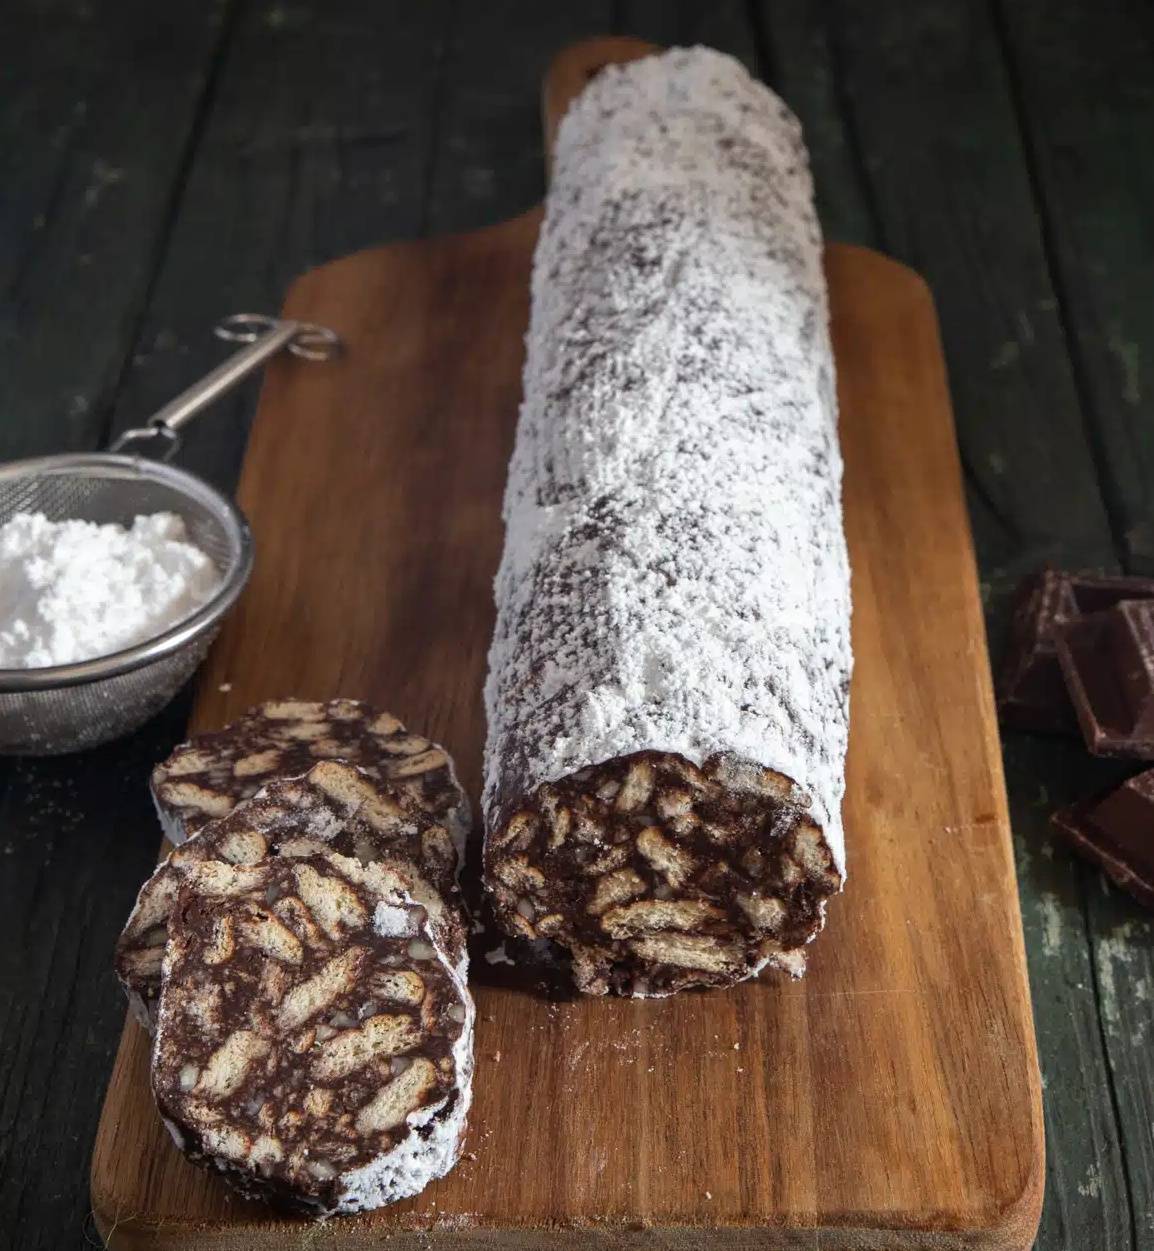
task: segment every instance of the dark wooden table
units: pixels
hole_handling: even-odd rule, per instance
[[[880,248],[920,269],[932,285],[940,312],[994,648],[1013,583],[1042,562],[1154,571],[1154,161],[1154,16],[1136,0],[1057,5],[1028,0],[983,3],[618,1],[206,0],[7,0],[0,24],[0,458],[102,446],[220,358],[208,328],[224,312],[277,309],[286,283],[305,267],[373,243],[483,225],[524,209],[543,191],[538,95],[541,72],[556,49],[584,35],[621,31],[663,42],[706,42],[737,55],[783,94],[806,124],[827,235]],[[182,733],[184,698],[130,740],[80,757],[0,763],[0,1244],[29,1251],[99,1244],[87,1211],[89,1149],[124,1010],[108,964],[114,938],[157,848],[158,832],[141,782]],[[1154,1246],[1154,932],[1149,917],[1047,838],[1048,811],[1111,776],[1071,744],[1009,736],[1005,753],[1046,1100],[1049,1172],[1041,1251],[1136,1251]],[[227,489],[239,473],[252,390],[220,406],[190,437],[183,463]]]

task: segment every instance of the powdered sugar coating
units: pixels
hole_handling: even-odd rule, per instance
[[[444,1101],[419,1110],[406,1119],[411,1130],[394,1149],[360,1168],[342,1176],[343,1195],[338,1211],[344,1213],[369,1211],[420,1193],[429,1183],[446,1175],[460,1159],[471,1105],[474,1062],[475,1006],[467,987],[468,955],[461,958],[453,973],[466,1013],[462,1029],[452,1049],[456,1094],[451,1108],[446,1112]],[[438,946],[438,959],[447,962],[447,954]]]
[[[559,129],[546,215],[535,259],[523,403],[505,500],[506,545],[495,588],[498,613],[485,694],[489,721],[484,802],[490,830],[535,787],[596,763],[645,748],[680,753],[697,764],[720,751],[779,770],[806,788],[839,870],[845,872],[841,812],[848,719],[850,578],[841,520],[841,462],[820,235],[800,127],[781,101],[724,54],[695,47],[603,70],[574,104]]]

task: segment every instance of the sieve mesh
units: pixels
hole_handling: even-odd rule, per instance
[[[91,747],[132,731],[168,703],[204,657],[224,614],[242,590],[251,566],[251,541],[246,523],[230,502],[202,480],[172,466],[128,456],[95,454],[59,456],[15,463],[0,469],[0,525],[22,510],[42,512],[52,521],[72,519],[129,525],[137,514],[167,511],[182,516],[192,542],[208,554],[222,574],[222,584],[213,599],[190,618],[152,640],[118,654],[82,664],[37,670],[0,670],[0,754],[51,755]]]

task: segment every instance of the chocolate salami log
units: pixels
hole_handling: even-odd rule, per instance
[[[728,57],[699,47],[604,70],[586,89],[560,126],[546,216],[535,260],[523,403],[505,502],[506,546],[496,585],[497,621],[487,684],[486,879],[500,923],[513,935],[558,942],[571,953],[575,984],[586,993],[666,994],[693,985],[729,985],[772,965],[800,976],[805,946],[823,925],[826,899],[844,882],[842,797],[850,664],[848,567],[842,527],[835,396],[820,239],[799,125],[781,102]]]

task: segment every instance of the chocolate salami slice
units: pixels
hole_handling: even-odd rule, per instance
[[[193,1161],[220,1171],[229,1183],[248,1197],[265,1198],[313,1215],[365,1211],[416,1193],[450,1169],[458,1158],[470,1099],[474,1009],[464,982],[464,964],[445,950],[404,880],[385,865],[326,852],[302,857],[274,857],[254,866],[201,862],[184,876],[172,910],[151,1071],[157,1105],[178,1146]]]
[[[551,191],[534,265],[523,404],[505,497],[506,547],[496,583],[497,618],[486,691],[485,875],[500,922],[512,935],[551,939],[572,951],[575,984],[590,993],[664,994],[692,985],[729,985],[772,964],[796,975],[845,873],[841,816],[851,660],[849,578],[840,502],[841,462],[820,237],[801,130],[785,106],[732,59],[706,49],[678,50],[599,73],[559,127]]]
[[[343,699],[321,702],[286,699],[259,704],[223,730],[200,734],[181,746],[152,771],[151,788],[164,832],[177,845],[276,778],[304,774],[320,759],[342,759],[362,768],[376,780],[407,791],[449,830],[461,859],[470,821],[468,803],[456,779],[450,758],[443,748],[407,730],[397,718],[360,701]]]
[[[206,862],[229,866],[259,867],[269,856],[296,857],[330,849],[366,863],[384,861],[408,881],[410,894],[424,905],[443,946],[454,954],[463,948],[465,927],[456,876],[456,854],[445,826],[436,823],[411,794],[374,781],[365,771],[338,761],[321,761],[302,777],[277,780],[172,851],[142,888],[117,945],[116,970],[138,1020],[152,1029],[169,917],[183,878]]]

